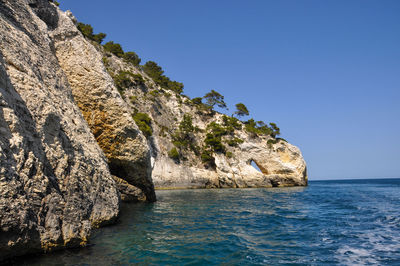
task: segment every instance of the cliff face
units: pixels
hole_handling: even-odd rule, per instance
[[[152,135],[147,138],[151,151],[153,171],[152,178],[156,189],[197,188],[228,188],[291,186],[307,186],[307,174],[305,162],[299,149],[282,139],[276,139],[268,135],[256,134],[246,130],[246,125],[238,120],[204,108],[204,105],[196,104],[185,96],[159,86],[139,67],[133,65],[99,48],[103,53],[103,61],[112,77],[119,77],[123,72],[129,81],[123,88],[123,99],[130,108],[132,115],[143,113],[149,115],[151,122]],[[228,131],[220,138],[223,146],[222,152],[213,151],[208,162],[204,161],[202,151],[211,149],[206,140],[208,133],[212,132],[212,127],[218,127],[217,130]],[[184,140],[180,141],[177,135],[182,134],[182,128],[185,118],[189,117],[194,130],[186,135]],[[175,158],[169,154],[172,149],[177,149],[179,155]],[[258,166],[260,172],[253,167],[252,163]]]
[[[0,2],[0,182],[0,260],[11,256],[43,250],[51,250],[66,246],[77,246],[85,244],[90,233],[91,227],[106,224],[115,220],[119,211],[119,195],[109,171],[106,160],[79,109],[74,102],[70,87],[57,59],[53,42],[49,37],[49,31],[57,25],[58,18],[56,7],[47,1],[4,0]]]
[[[242,122],[212,111],[182,95],[158,86],[142,69],[107,52],[101,46],[86,39],[75,27],[76,21],[70,12],[62,12],[48,0],[0,0],[0,250],[0,260],[17,255],[83,245],[87,242],[91,228],[111,223],[118,217],[120,199],[128,201],[156,201],[154,188],[205,188],[290,186],[307,185],[306,166],[299,149],[283,140],[248,131]],[[214,139],[206,139],[217,134],[217,139],[221,141],[219,151],[212,147]],[[257,171],[250,163],[254,162],[261,171]]]
[[[124,102],[114,84],[113,80],[103,65],[102,54],[88,41],[82,35],[75,26],[72,14],[59,11],[57,27],[50,32],[54,41],[56,54],[61,67],[66,75],[70,84],[74,98],[90,127],[97,141],[107,157],[109,166],[112,174],[141,189],[149,202],[156,200],[151,174],[150,155],[146,139],[138,129],[131,115],[129,106]]]

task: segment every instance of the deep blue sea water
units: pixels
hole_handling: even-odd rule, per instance
[[[158,202],[151,204],[124,204],[122,211],[121,222],[114,226],[103,228],[95,232],[90,246],[82,249],[66,251],[24,259],[18,264],[49,265],[126,265],[130,264],[221,265],[400,265],[400,179],[378,179],[374,180],[311,181],[309,187],[260,189],[183,190],[157,192]]]

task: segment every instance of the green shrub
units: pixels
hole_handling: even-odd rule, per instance
[[[229,146],[236,147],[240,144],[244,142],[242,139],[236,137],[232,139],[229,139],[227,142],[227,143]]]
[[[163,94],[168,100],[172,95],[172,94],[168,92],[164,92]]]
[[[196,97],[192,99],[191,102],[195,105],[199,105],[203,104],[202,101],[202,97]]]
[[[230,117],[225,115],[222,117],[223,123],[223,124],[226,128],[229,133],[231,134],[233,133],[235,129],[240,130],[242,129],[242,124],[237,118],[233,117]]]
[[[280,135],[280,130],[279,126],[278,128],[276,124],[271,122],[270,124],[271,128],[271,132],[270,135],[274,138],[276,138],[277,135]]]
[[[259,121],[255,122],[254,119],[247,120],[249,121],[244,122],[246,131],[252,134],[254,135],[252,136],[265,135],[273,135],[275,131],[266,125],[263,121]]]
[[[249,114],[249,112],[246,106],[242,103],[239,103],[235,105],[237,110],[233,113],[235,114],[239,117],[244,116],[248,116]]]
[[[179,94],[183,92],[183,88],[185,86],[181,83],[176,81],[172,81],[167,77],[164,74],[164,72],[161,67],[157,65],[158,64],[152,61],[147,61],[144,66],[143,64],[143,69],[147,75],[151,78],[152,78],[155,83],[163,88],[171,90]]]
[[[204,142],[207,147],[211,148],[214,152],[218,152],[223,153],[225,152],[225,147],[222,143],[221,137],[216,136],[211,133],[207,133]]]
[[[151,90],[149,93],[150,95],[154,97],[158,97],[160,94],[158,90]]]
[[[137,100],[137,96],[130,96],[129,99],[131,103],[131,104],[135,104]]]
[[[123,55],[123,59],[128,62],[134,64],[132,65],[138,66],[140,64],[141,60],[139,56],[134,52],[130,51],[131,52],[127,52]]]
[[[132,72],[126,71],[120,71],[117,75],[113,76],[114,82],[118,90],[123,97],[126,89],[134,85],[134,84],[131,78],[133,78],[134,74]]]
[[[229,158],[233,158],[233,153],[231,152],[226,152],[226,157]]]
[[[196,151],[194,132],[198,129],[193,125],[192,118],[189,114],[185,114],[182,120],[179,125],[178,129],[172,137],[174,145],[179,148],[184,149],[188,149],[189,147],[192,151]]]
[[[212,122],[208,125],[207,126],[207,130],[215,136],[217,137],[221,137],[228,134],[229,133],[226,128],[222,126],[216,122],[214,122],[216,121]]]
[[[54,2],[56,6],[59,6],[60,5],[59,2],[54,0],[53,2]]]
[[[105,67],[108,67],[109,65],[109,61],[107,57],[103,57],[102,60],[103,63]]]
[[[83,35],[89,39],[94,41],[99,44],[101,44],[101,43],[106,36],[106,34],[102,33],[97,34],[93,34],[93,28],[90,24],[86,24],[79,22],[77,26],[78,30],[80,30]]]
[[[180,157],[180,155],[177,149],[176,148],[175,146],[174,148],[173,148],[168,152],[168,156],[172,159],[176,161],[178,161]]]
[[[203,163],[206,168],[211,168],[215,169],[216,168],[215,159],[212,154],[212,151],[205,149],[203,149],[201,153],[201,159]]]
[[[142,85],[146,82],[145,81],[142,75],[140,74],[132,74],[131,72],[131,75],[134,81],[137,85]]]
[[[124,52],[120,44],[116,43],[115,43],[112,41],[110,41],[103,45],[104,49],[108,52],[112,53],[117,56],[119,57],[123,57],[124,56]]]
[[[146,137],[147,138],[151,136],[153,132],[151,126],[151,120],[150,116],[145,113],[138,113],[140,112],[133,114],[132,116],[136,124]]]

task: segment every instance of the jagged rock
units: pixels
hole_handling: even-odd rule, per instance
[[[93,226],[98,226],[113,222],[117,218],[119,211],[119,198],[115,183],[109,172],[104,154],[99,147],[79,109],[75,104],[66,78],[57,61],[52,40],[48,37],[48,32],[57,18],[53,16],[54,5],[46,1],[29,1],[31,8],[26,0],[0,1],[0,165],[0,260],[17,255],[46,250],[54,250],[65,246],[72,247],[85,244]]]
[[[137,127],[132,117],[130,107],[124,102],[114,84],[113,80],[103,65],[102,54],[87,40],[83,37],[74,24],[73,18],[70,13],[59,12],[58,26],[52,33],[57,56],[60,64],[65,73],[72,88],[74,98],[82,112],[100,146],[108,159],[108,163],[112,174],[143,190],[148,201],[156,201],[153,183],[151,177],[151,166],[149,150],[146,139]]]
[[[133,186],[126,181],[122,179],[115,176],[111,176],[113,177],[115,181],[121,197],[121,200],[127,202],[139,202],[144,201],[146,200],[146,196],[141,189],[137,188],[138,187]]]

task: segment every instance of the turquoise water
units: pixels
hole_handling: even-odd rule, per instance
[[[308,188],[239,189],[158,191],[158,202],[151,204],[132,204],[123,206],[121,220],[119,224],[96,231],[89,247],[25,259],[17,264],[50,265],[125,265],[137,263],[143,264],[210,265],[220,264],[229,265],[373,265],[400,265],[400,179],[383,179],[377,180],[321,181],[311,182]]]

